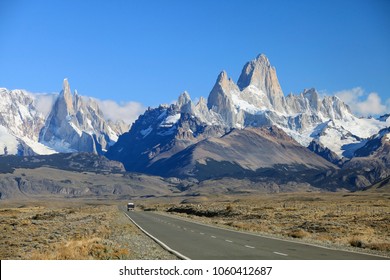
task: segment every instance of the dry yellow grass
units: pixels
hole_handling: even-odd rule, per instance
[[[390,195],[385,193],[379,194],[362,192],[353,194],[349,193],[326,193],[278,194],[243,196],[225,196],[184,198],[176,197],[138,201],[136,206],[150,210],[166,211],[170,209],[184,209],[183,213],[171,212],[176,215],[180,215],[207,223],[275,236],[298,239],[306,242],[332,246],[353,247],[373,253],[378,252],[390,256]],[[50,203],[19,203],[7,205],[3,203],[0,207],[0,229],[2,236],[0,240],[0,259],[151,259],[150,255],[145,255],[144,243],[133,239],[144,237],[127,219],[118,209],[116,205],[105,205],[96,203],[60,202]]]
[[[82,203],[75,203],[71,205],[59,202],[60,203],[38,203],[38,206],[33,206],[29,203],[25,205],[21,204],[0,208],[0,228],[2,235],[0,242],[0,259],[41,259],[48,260],[52,259],[65,260],[70,259],[74,260],[87,259],[136,259],[144,257],[137,246],[133,238],[145,237],[128,220],[118,209],[117,205],[104,205],[100,204],[90,205]]]

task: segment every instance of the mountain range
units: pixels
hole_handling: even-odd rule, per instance
[[[23,156],[52,154],[60,152],[64,153],[77,152],[89,152],[103,154],[129,126],[122,122],[114,123],[105,119],[96,101],[90,98],[79,96],[76,90],[72,95],[67,78],[63,80],[63,90],[59,94],[45,97],[53,99],[48,108],[39,104],[41,96],[32,94],[24,90],[8,90],[0,87],[0,154],[15,154]]]
[[[219,75],[207,98],[201,97],[194,103],[186,91],[181,94],[176,103],[147,109],[129,128],[123,123],[114,123],[106,120],[98,105],[93,99],[79,96],[77,92],[71,93],[68,81],[64,79],[63,88],[46,114],[38,110],[36,97],[25,91],[0,89],[2,100],[0,104],[0,141],[5,154],[31,155],[70,152],[86,152],[105,155],[109,159],[122,162],[126,170],[168,177],[191,178],[198,180],[227,177],[260,179],[267,178],[283,183],[292,180],[309,183],[333,190],[343,188],[352,190],[364,188],[390,175],[389,149],[390,145],[390,115],[385,115],[377,119],[358,117],[353,114],[348,105],[336,96],[321,96],[315,88],[305,89],[299,94],[284,95],[277,77],[276,71],[265,55],[261,54],[245,64],[236,84],[223,70]]]
[[[378,140],[389,136],[387,130],[390,125],[390,118],[385,116],[378,119],[355,117],[348,106],[336,96],[322,96],[314,89],[306,89],[298,95],[289,94],[284,96],[274,69],[265,55],[260,55],[253,60],[246,63],[236,84],[224,71],[220,73],[207,99],[201,97],[198,102],[194,103],[187,92],[182,93],[175,104],[163,105],[153,109],[149,109],[135,121],[129,132],[122,135],[106,154],[108,158],[123,162],[127,170],[165,176],[192,177],[199,179],[228,176],[263,176],[272,169],[276,177],[285,170],[284,174],[296,174],[304,170],[312,174],[312,180],[316,180],[324,173],[333,173],[332,178],[339,178],[341,174],[346,173],[342,185],[349,189],[365,186],[389,174],[388,162],[383,156],[377,163],[377,169],[382,172],[369,172],[371,177],[355,171],[349,174],[352,163],[357,162],[362,165],[362,158],[374,161],[374,154],[385,153],[389,142]],[[338,188],[336,181],[326,176],[320,183],[332,189]],[[371,143],[376,140],[377,145]]]

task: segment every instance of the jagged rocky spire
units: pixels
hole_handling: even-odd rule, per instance
[[[63,88],[61,92],[60,93],[60,98],[63,98],[65,107],[66,115],[69,115],[74,114],[73,102],[73,98],[68,80],[66,77],[63,81]]]
[[[285,102],[283,93],[277,77],[275,68],[271,65],[268,59],[264,54],[260,54],[256,59],[246,63],[244,67],[238,80],[237,84],[241,91],[242,91],[249,86],[254,86],[261,91],[268,97],[269,101],[272,106],[276,111],[285,112]]]
[[[57,150],[72,151],[80,151],[98,153],[103,153],[108,147],[113,142],[117,140],[114,125],[105,121],[101,111],[97,103],[91,99],[85,100],[75,92],[74,96],[71,91],[68,79],[64,79],[63,83],[63,87],[61,92],[53,107],[44,127],[41,131],[40,136],[40,141]]]
[[[209,95],[208,100],[208,108],[221,115],[222,119],[230,126],[234,126],[236,122],[235,123],[234,104],[232,98],[232,94],[239,93],[239,89],[231,79],[229,79],[226,72],[222,71],[219,75],[214,86]]]

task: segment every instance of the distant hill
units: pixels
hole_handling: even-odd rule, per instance
[[[304,172],[309,173],[315,171],[319,172],[337,168],[336,166],[300,145],[282,130],[275,127],[263,127],[261,128],[254,128],[236,129],[227,134],[222,137],[211,137],[195,144],[177,153],[169,158],[159,160],[148,167],[148,171],[155,174],[161,175],[185,177],[194,177],[203,180],[205,179],[227,177],[253,177],[262,175],[267,177],[266,171],[270,176],[274,168],[273,177],[277,177],[281,173],[286,178],[295,173],[300,173]]]
[[[22,168],[29,169],[34,169],[42,167],[49,167],[62,170],[81,172],[110,173],[118,173],[125,172],[125,170],[122,163],[109,160],[105,157],[90,153],[73,153],[69,154],[59,153],[58,154],[29,156],[27,157],[10,155],[6,156],[0,156],[0,173],[11,173],[16,169]]]
[[[366,188],[365,191],[376,192],[383,192],[390,193],[390,176]]]

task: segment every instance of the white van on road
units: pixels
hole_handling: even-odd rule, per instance
[[[128,203],[127,206],[127,211],[134,210],[135,206],[134,203]]]

